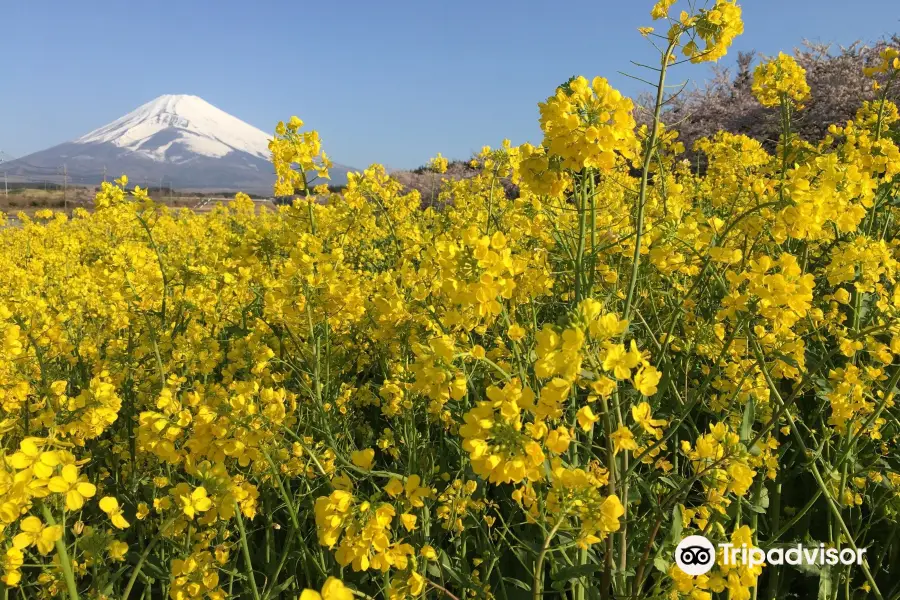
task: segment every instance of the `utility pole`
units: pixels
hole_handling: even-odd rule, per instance
[[[8,180],[7,173],[8,172],[4,171],[4,187],[5,195],[8,199]]]
[[[103,170],[103,179],[104,183],[107,182],[107,168],[105,164],[104,163]]]
[[[67,165],[65,162],[63,171],[64,177],[64,211],[67,215],[68,213],[67,186]]]

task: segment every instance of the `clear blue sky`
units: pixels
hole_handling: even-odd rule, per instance
[[[638,73],[628,59],[650,59],[652,50],[635,28],[650,24],[651,0],[568,0],[564,2],[506,0],[289,2],[278,0],[161,0],[150,2],[111,0],[3,0],[0,42],[0,150],[19,156],[78,137],[165,93],[191,93],[266,131],[294,113],[322,134],[326,151],[337,161],[360,169],[375,161],[397,168],[415,167],[439,151],[449,158],[465,158],[485,144],[496,146],[507,136],[515,143],[540,140],[536,105],[572,74],[604,76],[630,96],[643,91],[643,85],[617,73],[622,70]],[[798,46],[804,38],[841,44],[874,39],[900,30],[900,10],[896,0],[744,0],[745,33],[722,64],[731,66],[737,49],[771,54]],[[672,79],[702,83],[711,73],[706,66],[684,65]]]

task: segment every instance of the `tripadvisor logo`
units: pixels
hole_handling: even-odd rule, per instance
[[[688,575],[695,576],[704,574],[710,570],[715,562],[716,553],[713,545],[707,538],[697,535],[694,535],[683,538],[676,548],[675,555],[675,561],[679,568]]]
[[[866,552],[865,548],[857,549],[845,548],[841,550],[834,548],[826,548],[824,544],[811,547],[798,544],[792,546],[771,548],[767,551],[757,547],[744,544],[737,546],[731,543],[721,543],[717,545],[721,551],[720,561],[723,566],[746,565],[752,568],[766,564],[771,566],[790,565],[860,565]],[[693,576],[702,575],[711,570],[716,561],[717,552],[714,545],[705,536],[694,535],[683,538],[676,548],[674,557],[677,565],[684,573]]]

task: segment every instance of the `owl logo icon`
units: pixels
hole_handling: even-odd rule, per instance
[[[692,576],[696,576],[704,574],[710,571],[715,562],[716,555],[715,548],[711,542],[705,537],[697,535],[694,535],[683,538],[676,548],[675,553],[675,561],[678,567],[685,573]]]

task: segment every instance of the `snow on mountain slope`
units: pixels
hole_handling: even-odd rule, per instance
[[[197,155],[213,158],[220,158],[234,151],[240,151],[265,160],[269,159],[268,141],[269,135],[193,95],[162,95],[120,118],[75,140],[76,144],[111,143],[121,148],[131,150],[152,160],[178,163],[188,160]]]
[[[165,185],[180,189],[238,190],[259,193],[271,193],[275,176],[268,145],[270,135],[192,95],[165,95],[145,104],[122,117],[77,139],[4,163],[2,171],[23,181],[65,181],[72,184],[95,185],[104,180],[124,174],[140,185]],[[330,171],[332,185],[345,185],[349,168],[336,163]]]

